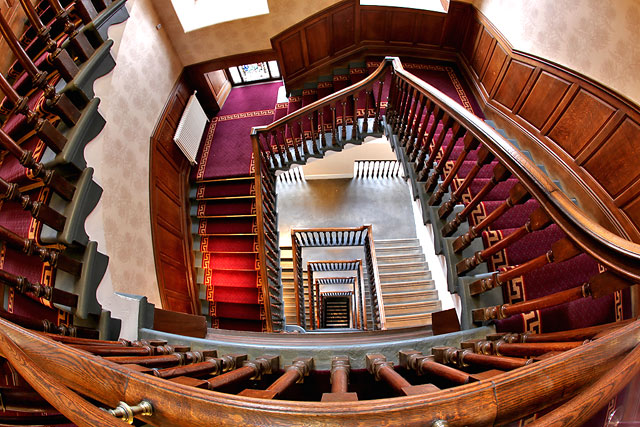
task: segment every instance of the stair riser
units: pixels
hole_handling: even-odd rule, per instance
[[[391,305],[385,305],[385,314],[389,316],[392,315],[400,315],[421,314],[425,314],[440,310],[441,305],[439,301],[435,301],[429,303],[410,305],[402,305],[395,306]]]
[[[379,276],[381,283],[406,282],[422,281],[426,281],[431,280],[431,272],[419,272],[397,273],[393,273],[387,274],[383,272],[379,272]]]
[[[390,294],[388,295],[383,292],[383,300],[385,304],[408,303],[419,301],[435,301],[438,297],[438,293],[434,290],[435,291],[417,292],[407,292],[406,295],[400,294]]]

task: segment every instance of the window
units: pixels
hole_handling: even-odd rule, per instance
[[[386,6],[391,7],[399,7],[433,11],[447,13],[449,5],[449,0],[423,0],[419,1],[411,0],[360,0],[360,5]]]
[[[173,7],[185,33],[220,23],[269,13],[268,3],[267,0],[235,0],[231,1],[209,0],[171,0]]]
[[[234,85],[238,85],[273,80],[277,80],[281,77],[278,66],[276,61],[270,61],[266,62],[261,62],[231,67],[228,70],[229,74]]]

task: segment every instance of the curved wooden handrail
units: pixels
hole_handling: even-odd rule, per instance
[[[4,331],[0,329],[0,351],[13,367],[34,389],[38,393],[63,415],[78,426],[83,427],[128,425],[94,406],[79,396],[48,372],[39,367]]]
[[[210,414],[215,413],[218,425],[259,424],[267,421],[273,425],[297,425],[305,422],[320,425],[368,425],[375,424],[429,425],[439,419],[447,421],[449,426],[503,423],[518,419],[524,413],[530,413],[566,399],[615,366],[640,340],[640,320],[621,327],[598,339],[563,353],[491,378],[453,388],[411,396],[355,402],[307,402],[282,400],[274,401],[204,390],[156,378],[94,356],[80,350],[61,344],[0,319],[0,331],[16,343],[34,363],[41,366],[46,364],[49,374],[56,377],[66,386],[113,407],[118,400],[135,401],[147,400],[154,406],[154,414],[146,420],[153,425],[178,425],[205,426],[211,423]],[[459,398],[465,399],[465,405],[460,405]],[[98,382],[87,378],[100,378]]]
[[[403,80],[420,91],[429,95],[438,106],[457,121],[492,152],[497,159],[521,182],[534,198],[538,200],[549,213],[558,226],[574,240],[577,245],[604,265],[627,278],[636,281],[640,280],[640,246],[611,232],[592,220],[578,207],[528,158],[518,149],[482,120],[438,90],[405,70],[398,58],[393,58],[393,71]]]
[[[540,418],[530,425],[531,427],[552,426],[572,427],[581,425],[595,415],[601,408],[621,391],[628,383],[632,379],[640,374],[640,343],[615,367],[574,398],[560,407]]]

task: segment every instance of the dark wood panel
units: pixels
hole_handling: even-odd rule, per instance
[[[390,13],[389,39],[387,40],[397,43],[412,43],[414,38],[414,32],[417,12],[395,11]]]
[[[583,148],[589,144],[605,124],[615,113],[615,109],[610,105],[589,92],[581,89],[571,101],[559,119],[549,131],[548,136],[550,138],[572,156],[575,157],[581,152]]]
[[[165,189],[171,193],[176,200],[180,197],[182,185],[179,181],[175,179],[179,174],[180,171],[175,162],[172,162],[172,158],[167,156],[164,150],[158,150],[158,155],[156,159],[158,167],[158,172],[156,175],[157,182],[161,182]]]
[[[295,32],[282,40],[279,44],[279,47],[282,53],[282,64],[283,72],[289,75],[302,71],[305,67],[302,42],[302,37],[301,32]]]
[[[471,61],[471,65],[477,76],[482,75],[482,71],[493,42],[494,40],[490,33],[485,29],[483,28],[476,48]]]
[[[180,297],[179,293],[167,292],[167,304],[172,307],[172,311],[183,313],[190,311],[190,306],[189,301],[185,299]]]
[[[518,113],[522,117],[538,129],[541,129],[560,102],[565,93],[569,89],[570,83],[559,77],[551,74],[545,71],[540,74],[537,79]]]
[[[637,197],[621,209],[629,216],[631,221],[636,224],[640,224],[640,197]]]
[[[184,265],[178,263],[172,258],[161,254],[160,259],[161,257],[163,268],[162,272],[165,290],[170,290],[180,294],[184,291],[185,273]],[[189,300],[186,294],[184,300]],[[172,306],[171,310],[176,311]]]
[[[441,43],[444,49],[445,48],[455,49],[456,51],[460,51],[465,39],[465,33],[469,27],[471,6],[467,4],[454,2],[449,5],[449,10],[445,17],[443,36]]]
[[[360,14],[360,39],[363,41],[385,41],[385,22],[387,14],[382,10],[371,10],[366,8],[362,8]]]
[[[181,335],[199,338],[205,338],[207,331],[206,319],[202,316],[196,316],[183,313],[177,313],[173,311],[169,311],[156,308],[154,311],[154,322],[153,329],[156,330]]]
[[[183,220],[180,209],[180,205],[179,200],[175,200],[171,194],[168,194],[166,190],[160,186],[156,185],[156,189],[155,191],[157,199],[156,214],[158,222],[165,224],[172,229],[178,235],[182,232],[180,225]]]
[[[331,52],[329,30],[329,18],[325,17],[311,24],[304,29],[308,55],[309,65],[313,64],[330,56]]]
[[[482,82],[484,86],[487,93],[492,93],[495,84],[499,76],[499,74],[507,58],[507,54],[506,53],[499,44],[496,44],[488,63],[487,67],[482,78]]]
[[[356,44],[355,35],[355,6],[350,6],[338,10],[332,14],[332,29],[331,33],[332,37],[332,53],[334,54],[348,48]]]
[[[477,20],[473,20],[469,27],[462,46],[462,54],[469,64],[472,62],[473,56],[478,39],[481,34],[483,29],[481,24]]]
[[[640,134],[640,125],[632,120],[627,118],[585,163],[584,167],[605,189],[614,199],[627,187],[640,177],[640,145],[638,141]]]
[[[419,14],[416,18],[416,31],[415,42],[419,44],[433,45],[436,46],[441,44],[443,30],[445,22],[445,16],[443,15]]]
[[[506,71],[495,93],[495,100],[505,106],[507,109],[512,110],[515,106],[516,102],[521,95],[528,81],[532,75],[535,69],[535,67],[517,60],[513,59],[510,61]]]

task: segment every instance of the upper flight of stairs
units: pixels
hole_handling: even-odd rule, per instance
[[[387,328],[395,328],[431,325],[431,313],[441,309],[439,298],[418,239],[389,239],[389,240],[375,240],[376,255],[382,292],[382,297],[385,313]]]
[[[257,254],[256,213],[254,176],[223,178],[194,184],[190,192],[192,233],[194,242],[195,262],[202,312],[214,328],[260,331],[264,331],[264,311],[262,305],[262,291],[259,285],[259,268]]]

